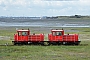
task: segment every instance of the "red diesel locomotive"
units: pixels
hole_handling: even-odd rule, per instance
[[[34,34],[36,33],[30,34],[30,30],[29,29],[27,30],[17,30],[17,32],[18,33],[14,34],[14,41],[11,41],[15,44],[13,45],[20,44],[38,44],[45,45],[46,42],[46,45],[56,44],[60,45],[61,44],[73,44],[77,45],[81,42],[78,38],[78,34],[64,34],[64,30],[63,29],[61,30],[51,30],[51,34],[48,34],[48,41],[45,41],[44,38],[44,34]]]
[[[27,44],[36,43],[40,43],[44,41],[44,34],[34,34],[36,33],[30,34],[30,30],[29,29],[27,30],[17,30],[17,32],[18,33],[14,34],[14,41],[11,41],[15,44],[13,45],[20,44]]]
[[[53,43],[60,44],[73,44],[78,45],[80,42],[78,38],[78,34],[64,34],[64,30],[63,29],[61,30],[51,30],[51,34],[48,34],[49,45],[50,44],[55,44]]]

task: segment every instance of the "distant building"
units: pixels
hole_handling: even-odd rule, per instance
[[[46,19],[47,17],[48,16],[44,16],[40,17],[40,19]]]
[[[81,15],[73,15],[75,16],[70,16],[70,18],[81,18]]]
[[[39,19],[57,19],[59,17],[50,17],[44,16]]]

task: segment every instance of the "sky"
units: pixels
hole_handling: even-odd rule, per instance
[[[33,16],[37,16],[35,17],[40,16],[66,16],[77,15],[75,14],[80,15],[90,15],[90,0],[0,0],[0,16],[20,16],[18,17],[23,16],[27,16],[25,17],[29,16],[27,17]]]

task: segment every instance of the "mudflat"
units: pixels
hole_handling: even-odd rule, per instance
[[[17,18],[19,19],[15,18],[16,19],[10,18],[0,18],[0,26],[9,26],[7,27],[12,26],[18,26],[16,27],[20,26],[24,27],[22,26],[27,27],[25,26],[32,27],[90,27],[90,19],[76,18],[60,19],[31,19],[27,18],[25,19],[21,19]]]

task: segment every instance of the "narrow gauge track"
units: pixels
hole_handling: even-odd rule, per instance
[[[0,45],[1,46],[50,46],[48,45],[43,45],[35,44],[25,45],[21,44],[23,45],[19,44],[21,45]],[[64,45],[49,45],[52,46],[88,46],[88,44],[82,44],[76,45],[72,45],[64,44],[66,45],[62,44]]]

